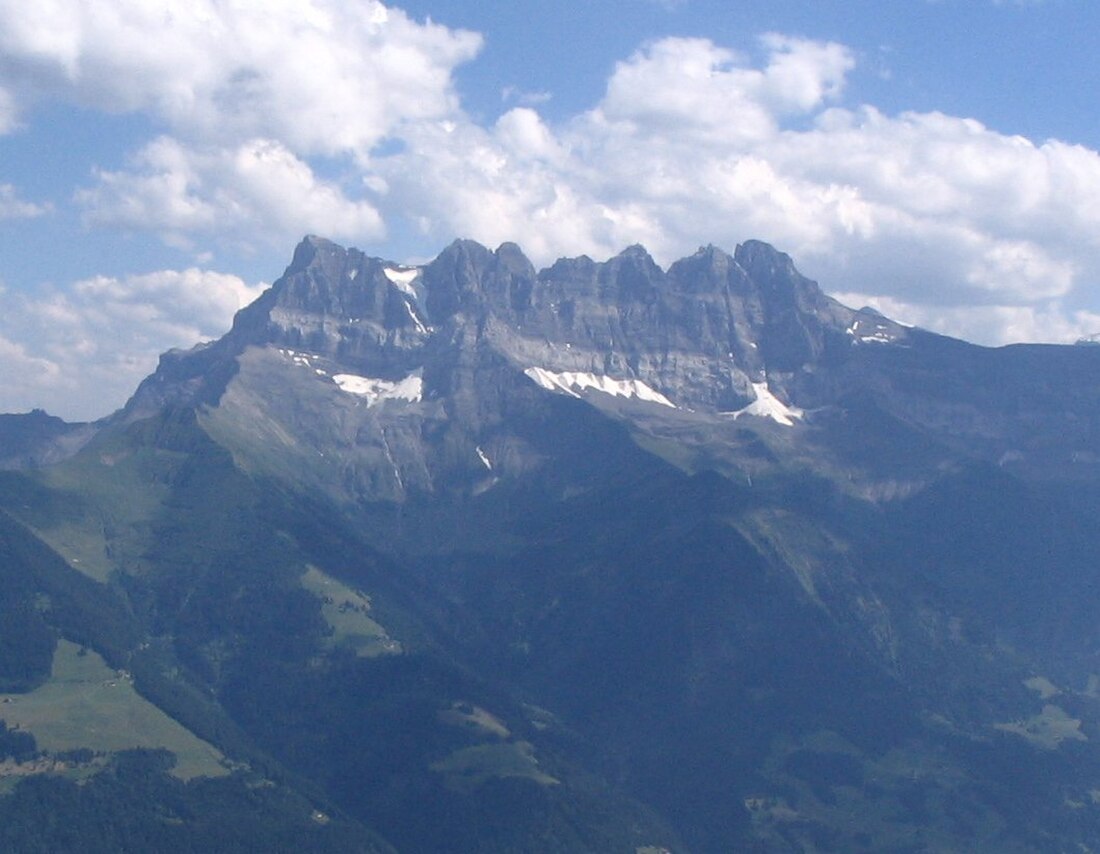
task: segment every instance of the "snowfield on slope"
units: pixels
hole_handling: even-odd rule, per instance
[[[413,374],[399,381],[391,381],[348,374],[336,374],[331,378],[342,391],[366,398],[368,408],[384,400],[404,400],[410,402],[418,402],[422,400],[423,392],[423,380],[419,374]]]
[[[786,405],[773,395],[766,383],[752,383],[756,397],[754,401],[742,409],[728,414],[736,419],[744,415],[769,418],[784,426],[794,426],[794,420],[801,420],[804,416],[804,411],[796,407]]]
[[[580,392],[590,388],[610,395],[643,400],[676,409],[674,404],[666,397],[639,380],[615,380],[605,376],[582,372],[565,372],[557,373],[541,368],[533,367],[525,370],[524,374],[546,390],[563,392],[575,397],[581,397]]]

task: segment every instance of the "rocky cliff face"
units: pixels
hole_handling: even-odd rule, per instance
[[[791,425],[804,411],[792,397],[799,375],[844,358],[849,351],[872,341],[905,344],[908,331],[880,316],[841,307],[798,273],[789,257],[758,241],[739,246],[733,256],[710,246],[664,270],[638,245],[601,264],[584,257],[562,260],[538,272],[513,243],[491,251],[473,241],[456,241],[427,266],[406,268],[311,236],[300,244],[284,276],[254,304],[240,313],[226,338],[188,353],[169,353],[127,407],[124,418],[144,417],[169,403],[204,402],[227,442],[240,430],[239,453],[255,456],[251,425],[276,422],[286,454],[309,456],[315,445],[335,443],[347,468],[338,479],[360,498],[401,499],[411,490],[426,492],[457,479],[476,489],[487,460],[495,478],[537,467],[536,455],[502,423],[507,400],[543,389],[603,406],[625,404],[640,419],[690,416],[719,424],[740,414]],[[343,426],[317,423],[307,402],[320,394],[345,415]],[[271,372],[280,360],[290,372],[278,380]],[[488,443],[499,449],[495,465],[485,448]],[[357,482],[361,471],[371,471],[368,484]]]
[[[426,266],[407,268],[311,237],[302,242],[284,276],[256,303],[240,313],[228,338],[215,347],[234,357],[249,346],[271,346],[304,351],[374,377],[396,379],[435,361],[457,340],[485,344],[517,367],[593,374],[617,381],[639,381],[685,408],[732,412],[756,400],[753,384],[775,383],[781,395],[792,374],[866,340],[905,342],[906,330],[874,313],[851,311],[824,295],[815,284],[798,273],[789,257],[755,240],[738,247],[733,257],[712,245],[662,271],[642,247],[631,247],[603,264],[584,257],[561,260],[538,273],[515,244],[505,244],[493,252],[471,241],[457,241]]]
[[[837,303],[797,271],[790,257],[757,240],[738,246],[732,256],[711,245],[662,270],[641,246],[631,247],[605,262],[571,257],[538,272],[514,243],[492,251],[472,241],[456,241],[426,266],[406,267],[310,236],[299,245],[285,274],[256,303],[240,312],[229,335],[197,350],[166,354],[159,369],[140,388],[121,417],[144,418],[167,404],[202,403],[212,429],[256,470],[287,474],[286,460],[295,459],[299,476],[331,493],[335,482],[349,501],[395,501],[445,488],[473,489],[543,467],[545,456],[511,428],[506,413],[546,392],[583,400],[660,443],[673,443],[680,458],[719,460],[726,470],[751,478],[779,459],[847,482],[865,496],[912,491],[958,457],[976,457],[1038,476],[1089,477],[1100,452],[1097,440],[1097,353],[1090,348],[1023,347],[992,351],[904,327],[869,309],[854,310]],[[859,438],[871,422],[886,425],[880,441]],[[1049,376],[1072,376],[1073,381],[1053,392]]]

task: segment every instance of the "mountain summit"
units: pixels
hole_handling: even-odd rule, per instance
[[[601,263],[581,255],[537,271],[518,246],[456,241],[428,264],[408,267],[308,236],[281,277],[215,342],[167,354],[122,410],[94,425],[66,425],[40,413],[0,423],[0,616],[11,629],[0,645],[0,792],[0,847],[29,846],[36,808],[112,835],[115,850],[138,850],[151,833],[184,849],[263,850],[261,829],[279,815],[279,836],[306,850],[422,851],[1066,850],[1100,845],[1100,622],[1100,528],[1100,347],[976,347],[838,304],[771,245],[749,240],[730,254],[710,245],[662,270],[640,245]],[[123,729],[88,714],[89,703],[147,723]],[[5,784],[9,763],[25,782]]]
[[[260,301],[240,313],[229,336],[235,348],[264,345],[304,348],[362,371],[386,374],[425,366],[442,342],[473,334],[519,365],[536,358],[544,370],[587,372],[650,383],[679,398],[681,406],[720,409],[753,400],[752,384],[776,380],[822,359],[829,351],[872,340],[904,340],[904,329],[872,313],[850,311],[822,294],[817,285],[801,276],[787,256],[756,240],[739,246],[732,257],[712,245],[662,271],[642,246],[631,247],[602,264],[584,257],[562,260],[538,273],[515,244],[505,244],[493,252],[472,241],[456,241],[427,266],[405,268],[310,236],[300,244],[286,273]]]
[[[249,432],[278,426],[283,456],[301,456],[305,471],[312,467],[315,444],[327,445],[347,467],[370,472],[370,483],[356,486],[358,496],[399,499],[411,489],[426,493],[461,476],[460,468],[481,469],[479,449],[492,443],[508,450],[493,469],[497,477],[528,468],[533,461],[510,431],[504,411],[515,394],[530,396],[532,385],[606,407],[628,401],[640,420],[694,421],[720,430],[742,415],[788,426],[825,401],[805,377],[852,361],[858,349],[883,342],[905,347],[911,332],[875,313],[846,309],[797,272],[789,257],[758,241],[744,244],[731,256],[711,245],[663,270],[637,245],[600,264],[582,255],[537,272],[516,244],[504,244],[494,252],[472,241],[456,241],[429,264],[408,268],[309,236],[299,245],[285,274],[255,303],[239,313],[229,334],[219,341],[188,352],[170,352],[126,407],[125,418],[146,417],[170,402],[177,405],[211,404],[204,412],[214,430],[242,456],[254,456],[259,437]],[[422,439],[442,432],[448,436],[445,454]],[[391,477],[377,475],[377,456],[391,458]],[[323,414],[333,408],[347,413],[340,428]],[[346,472],[335,481],[348,485]]]
[[[797,271],[790,257],[759,241],[746,241],[731,255],[710,245],[662,270],[640,245],[599,264],[582,255],[537,271],[514,243],[494,251],[468,240],[457,240],[426,266],[407,267],[309,236],[297,248],[284,275],[256,302],[239,313],[225,338],[190,351],[169,353],[124,409],[124,420],[146,417],[167,405],[199,406],[207,427],[258,471],[284,472],[290,458],[305,479],[318,464],[316,448],[327,448],[328,467],[313,478],[315,488],[389,500],[471,481],[489,444],[501,449],[494,478],[526,471],[537,464],[509,423],[508,408],[538,388],[579,399],[657,437],[672,435],[695,454],[724,457],[750,433],[755,443],[814,458],[816,468],[873,490],[918,459],[931,474],[959,448],[986,460],[1039,472],[1076,471],[1090,438],[1075,412],[1092,399],[1091,354],[1059,348],[1023,347],[991,351],[903,326],[870,309],[854,310],[837,303]],[[900,445],[870,462],[855,437],[864,417],[897,419],[899,437],[914,427],[939,438],[917,451]],[[1080,377],[1052,397],[1048,376]],[[735,461],[747,477],[760,465],[758,455]],[[795,439],[774,426],[798,430]]]

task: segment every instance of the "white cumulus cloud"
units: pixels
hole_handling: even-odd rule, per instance
[[[229,143],[256,137],[279,139],[298,152],[331,153],[367,150],[404,120],[436,117],[453,111],[457,103],[449,81],[455,66],[472,58],[482,45],[480,35],[413,21],[404,13],[373,0],[351,3],[338,0],[189,0],[116,0],[108,5],[72,0],[32,3],[0,0],[0,52],[5,59],[1,82],[22,105],[53,97],[112,112],[148,111],[170,124],[177,135]]]
[[[99,170],[96,185],[77,191],[77,201],[84,208],[84,222],[90,226],[156,231],[171,245],[190,247],[198,236],[244,246],[286,247],[307,231],[347,240],[374,240],[382,235],[384,228],[380,215],[370,201],[350,199],[337,184],[319,178],[309,164],[276,140],[252,139],[231,148],[192,148],[171,137],[159,137],[135,154],[129,169],[118,171]]]
[[[855,64],[849,51],[841,45],[796,39],[772,34],[760,39],[769,56],[763,69],[754,68],[735,53],[701,38],[666,38],[652,43],[616,67],[596,114],[609,126],[638,135],[695,144],[727,145],[769,138],[775,133],[779,117],[808,110],[840,93],[846,72]]]
[[[435,120],[459,112],[451,77],[456,66],[473,58],[481,47],[480,35],[417,21],[374,0],[350,3],[339,0],[192,0],[121,0],[107,4],[62,0],[32,4],[0,0],[0,134],[13,126],[20,112],[41,101],[60,101],[111,113],[143,112],[170,131],[134,154],[129,169],[96,172],[95,183],[75,196],[86,209],[85,222],[95,226],[147,227],[179,246],[198,234],[246,244],[284,242],[309,230],[360,241],[378,239],[383,227],[372,207],[358,196],[361,179],[346,185],[318,179],[310,157],[342,158],[365,164],[372,149],[407,123]]]
[[[67,288],[47,288],[35,294],[0,290],[0,363],[6,380],[0,390],[0,412],[23,411],[40,406],[70,419],[95,419],[122,405],[141,380],[155,368],[159,354],[170,347],[188,347],[226,332],[236,311],[259,296],[263,286],[250,286],[235,276],[194,268],[181,271],[167,270],[119,278],[98,276],[76,282]]]

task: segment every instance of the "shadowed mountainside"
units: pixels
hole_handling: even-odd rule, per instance
[[[1100,844],[1100,633],[1095,555],[1100,553],[1100,347],[1019,346],[989,351],[832,301],[770,245],[748,241],[731,255],[710,246],[662,271],[640,246],[600,264],[582,256],[537,272],[518,248],[457,241],[424,267],[405,267],[312,237],[300,243],[286,272],[217,342],[167,354],[123,410],[78,432],[39,413],[0,423],[0,507],[0,608],[12,630],[0,640],[0,699],[17,705],[38,687],[63,692],[58,639],[85,647],[132,680],[135,692],[222,756],[217,776],[182,783],[159,758],[116,750],[72,722],[72,757],[40,740],[31,774],[26,743],[16,738],[21,763],[0,764],[0,809],[26,806],[36,787],[76,824],[93,821],[93,805],[124,798],[136,815],[111,829],[133,851],[161,820],[170,851],[223,832],[229,803],[253,820],[286,802],[288,830],[314,850],[660,850],[1051,850]],[[31,737],[54,731],[28,713],[19,724]],[[144,808],[132,796],[134,780],[154,793]]]

